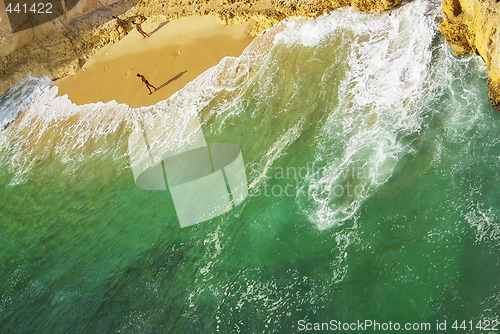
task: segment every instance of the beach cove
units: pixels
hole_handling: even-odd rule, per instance
[[[151,33],[151,38],[144,38],[134,29],[118,42],[104,47],[95,54],[76,74],[60,79],[55,83],[59,88],[59,95],[68,94],[70,100],[79,105],[90,103],[114,101],[136,107],[152,105],[169,97],[206,70],[216,65],[225,56],[239,56],[243,50],[254,38],[248,35],[253,23],[250,21],[244,24],[223,26],[212,16],[196,16],[183,18],[170,22],[147,22],[142,25],[144,30]],[[158,90],[151,95],[137,77],[137,73],[144,74],[150,82],[154,84]]]
[[[350,2],[353,6],[327,11],[310,1],[294,8],[290,1],[271,2],[272,7],[260,7],[261,2],[222,2],[215,19],[225,23],[253,20],[255,24],[221,26],[210,17],[191,13],[206,10],[205,2],[187,2],[176,18],[140,14],[180,9],[180,1],[137,2],[131,9],[126,1],[104,7],[80,21],[82,30],[68,29],[63,40],[56,32],[37,47],[7,55],[8,66],[40,71],[14,79],[16,75],[0,67],[3,79],[12,84],[0,101],[0,333],[299,333],[309,328],[350,333],[362,322],[367,333],[382,334],[390,330],[420,333],[464,332],[478,334],[492,331],[499,318],[500,236],[500,114],[490,106],[487,88],[489,66],[478,54],[455,55],[438,27],[445,19],[440,1],[416,0],[393,6],[397,1],[330,1],[330,5]],[[193,119],[198,120],[206,143],[228,143],[239,148],[244,164],[249,196],[230,210],[193,226],[181,228],[173,190],[142,190],[134,177],[130,137],[156,127],[163,129],[149,144],[157,157],[177,145],[191,142]],[[144,40],[135,29],[118,38],[111,15],[140,22],[151,37]],[[391,10],[360,13],[354,4],[391,4]],[[141,73],[159,89],[151,95],[136,74]],[[40,66],[23,58],[26,50],[36,50]],[[285,13],[308,12],[316,7],[321,12],[284,19]],[[469,7],[454,12],[457,26],[470,11]],[[204,188],[189,194],[194,207]],[[56,66],[48,70],[46,59],[51,55]]]

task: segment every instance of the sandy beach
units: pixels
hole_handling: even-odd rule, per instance
[[[215,17],[210,16],[195,16],[183,18],[169,22],[162,22],[158,20],[145,21],[142,25],[142,29],[149,34],[151,38],[143,38],[134,28],[118,42],[102,47],[76,74],[65,77],[55,82],[59,89],[59,95],[67,94],[70,100],[78,105],[96,102],[116,101],[134,107],[149,106],[166,99],[209,68],[215,65],[226,56],[238,56],[254,38],[248,34],[252,26],[252,21],[239,25],[221,25]],[[138,73],[144,75],[151,84],[157,87],[157,91],[150,95],[146,87],[137,76]]]
[[[4,2],[0,1],[0,236],[0,333],[118,333],[122,334],[155,333],[373,333],[494,333],[500,319],[500,113],[490,107],[487,88],[500,83],[490,74],[500,59],[499,4],[492,0],[278,0],[78,0],[51,2],[76,7],[53,21],[9,35]],[[124,20],[129,34],[117,34],[112,14]],[[137,19],[152,37],[145,39],[129,24]],[[141,73],[159,90],[151,95],[136,73]],[[376,12],[361,13],[360,6]],[[351,4],[353,8],[333,9]]]

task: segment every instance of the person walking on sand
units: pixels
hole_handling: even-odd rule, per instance
[[[149,83],[147,79],[142,75],[141,74],[137,74],[137,77],[140,77],[141,81],[145,84],[149,91],[149,95],[150,95],[154,92],[151,91],[151,88],[153,88],[155,92],[157,89],[157,88],[153,86],[153,85]]]
[[[124,32],[126,36],[127,32],[122,21],[118,17],[114,16],[111,17],[117,22],[117,24],[116,28],[115,28],[119,35],[120,35],[119,27],[121,27],[124,31]]]
[[[142,30],[141,25],[142,24],[136,23],[134,21],[130,22],[135,26],[138,32],[142,34],[141,35],[145,38],[149,38],[149,35]]]

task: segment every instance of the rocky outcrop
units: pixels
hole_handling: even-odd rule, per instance
[[[102,0],[81,0],[72,10],[51,21],[27,30],[12,33],[6,11],[0,10],[0,95],[4,92],[14,83],[20,80],[30,73],[35,76],[43,76],[47,75],[54,79],[59,78],[74,71],[82,66],[86,60],[94,51],[110,42],[117,40],[117,36],[109,33],[113,27],[110,16],[124,13],[132,7],[137,1]]]
[[[488,89],[490,104],[492,107],[500,111],[500,25],[500,3],[496,3],[495,0],[444,0],[442,3],[442,8],[445,19],[441,24],[439,28],[448,43],[453,49],[454,55],[475,54],[480,55],[485,62],[489,76]]]
[[[7,14],[2,10],[0,14],[0,95],[15,83],[30,73],[35,76],[50,76],[53,80],[73,73],[83,65],[88,58],[103,46],[120,38],[115,29],[115,22],[110,19],[112,15],[128,18],[128,22],[132,20],[140,21],[150,17],[161,16],[165,21],[192,15],[200,15],[215,14],[219,21],[225,24],[245,22],[252,19],[255,24],[251,34],[256,35],[286,17],[300,16],[315,17],[337,8],[351,5],[359,11],[385,10],[398,4],[403,0],[305,0],[301,1],[287,0],[123,0],[79,0],[75,7],[53,20],[30,29],[12,33]]]

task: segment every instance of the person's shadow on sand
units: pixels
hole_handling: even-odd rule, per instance
[[[166,86],[172,82],[178,79],[188,71],[186,70],[184,71],[179,73],[164,83],[158,87],[156,91],[158,91]]]
[[[155,30],[149,33],[150,36],[157,32],[159,30],[169,22],[167,20],[166,22],[162,22]]]

